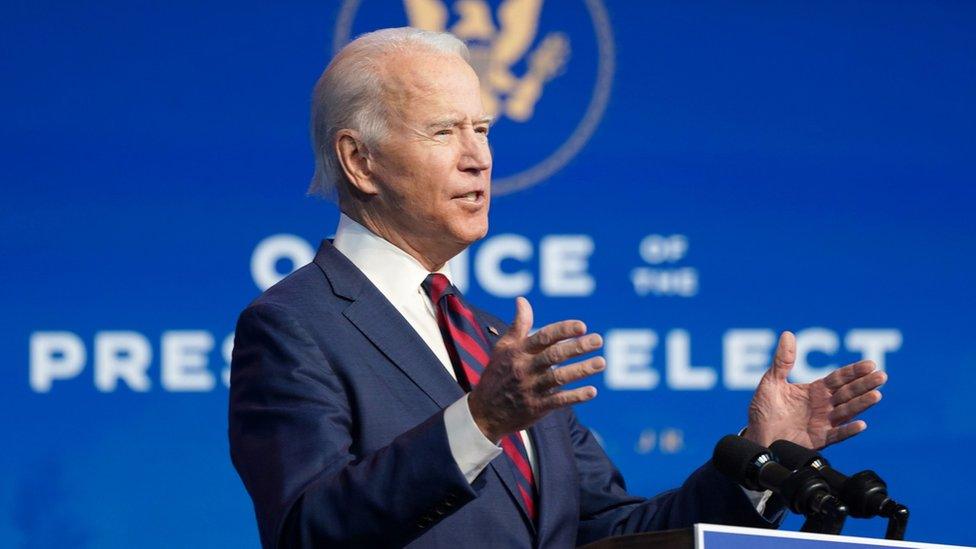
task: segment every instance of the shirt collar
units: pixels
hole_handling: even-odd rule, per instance
[[[354,264],[380,291],[395,307],[399,308],[415,296],[422,283],[430,273],[422,264],[409,254],[340,212],[340,217],[333,245]],[[453,283],[449,266],[446,262],[443,267],[436,272],[443,274]]]

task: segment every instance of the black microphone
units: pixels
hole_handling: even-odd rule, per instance
[[[769,447],[778,462],[791,469],[797,469],[809,467],[818,471],[821,475],[849,508],[850,516],[858,518],[867,518],[878,516],[889,518],[902,524],[907,523],[909,513],[908,508],[896,502],[888,496],[886,483],[874,472],[870,470],[861,471],[849,477],[832,468],[827,460],[817,452],[790,441],[778,440]],[[902,527],[901,536],[905,532]],[[890,537],[887,539],[903,539]]]
[[[848,513],[843,503],[831,494],[830,487],[815,469],[807,467],[792,471],[775,462],[772,454],[769,450],[742,437],[734,435],[727,435],[720,440],[714,450],[712,462],[719,471],[751,490],[770,490],[784,498],[792,511],[807,516],[818,516],[842,519]]]

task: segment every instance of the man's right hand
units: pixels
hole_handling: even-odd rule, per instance
[[[558,390],[561,386],[584,378],[603,370],[606,365],[605,360],[598,356],[568,366],[552,367],[575,357],[592,352],[602,347],[603,342],[599,334],[586,334],[586,326],[580,320],[568,320],[550,324],[529,335],[533,320],[532,308],[525,298],[519,297],[516,301],[516,316],[509,330],[498,340],[479,382],[469,395],[468,403],[475,422],[488,439],[496,443],[504,436],[527,428],[555,409],[591,400],[597,393],[595,386],[587,386],[569,390]]]

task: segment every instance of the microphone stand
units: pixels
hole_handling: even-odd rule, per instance
[[[880,515],[888,517],[888,523],[885,538],[891,540],[903,540],[907,526],[909,515],[909,509],[903,505],[895,503],[893,500],[888,500]]]
[[[853,504],[852,515],[866,518],[877,515],[888,519],[885,539],[894,540],[903,540],[907,526],[909,515],[908,508],[887,496],[886,484],[876,473],[870,470],[866,470],[854,474],[845,481],[841,490],[841,496],[844,500]],[[867,503],[872,500],[876,502],[883,497],[879,510],[871,512],[871,506]]]
[[[837,535],[841,533],[847,517],[846,509],[842,504],[838,510],[828,514],[823,512],[806,514],[806,519],[801,528],[802,532]],[[884,539],[902,541],[904,537],[910,512],[907,507],[889,499],[884,505],[878,516],[887,517],[887,527]]]
[[[803,532],[836,535],[841,534],[846,518],[846,514],[836,514],[832,516],[819,515],[808,515],[800,530]]]
[[[888,519],[885,538],[891,540],[903,540],[909,516],[909,509],[888,497],[886,483],[874,472],[870,470],[861,471],[849,477],[831,468],[827,460],[814,451],[787,440],[777,440],[769,447],[784,464],[792,468],[812,468],[818,471],[845,504],[850,506],[849,515],[858,518],[884,517]],[[808,523],[804,524],[803,531],[817,532],[821,528],[832,529],[836,528],[838,534],[840,530],[835,524],[824,524],[824,519],[809,517]]]
[[[794,512],[801,513],[807,518],[800,531],[807,532],[837,535],[841,533],[848,514],[848,509],[842,501],[830,494],[830,490],[826,482],[817,470],[807,466],[790,473],[780,484],[781,495],[785,498]],[[819,497],[813,497],[813,491],[822,490],[826,495]]]

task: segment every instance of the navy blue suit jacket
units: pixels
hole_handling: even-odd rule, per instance
[[[648,500],[626,493],[623,479],[589,431],[579,423],[570,408],[552,412],[529,430],[539,463],[539,526],[528,520],[517,494],[512,469],[500,455],[470,485],[452,458],[442,412],[464,393],[418,334],[365,276],[330,243],[325,241],[313,261],[265,292],[241,314],[236,331],[230,390],[229,435],[232,460],[253,501],[264,547],[381,546],[453,547],[465,545],[509,547],[566,547],[618,534],[689,526],[697,522],[770,526],[755,510],[739,486],[719,475],[709,463],[695,471],[680,488]],[[475,310],[478,321],[503,333],[507,326],[488,314]]]

